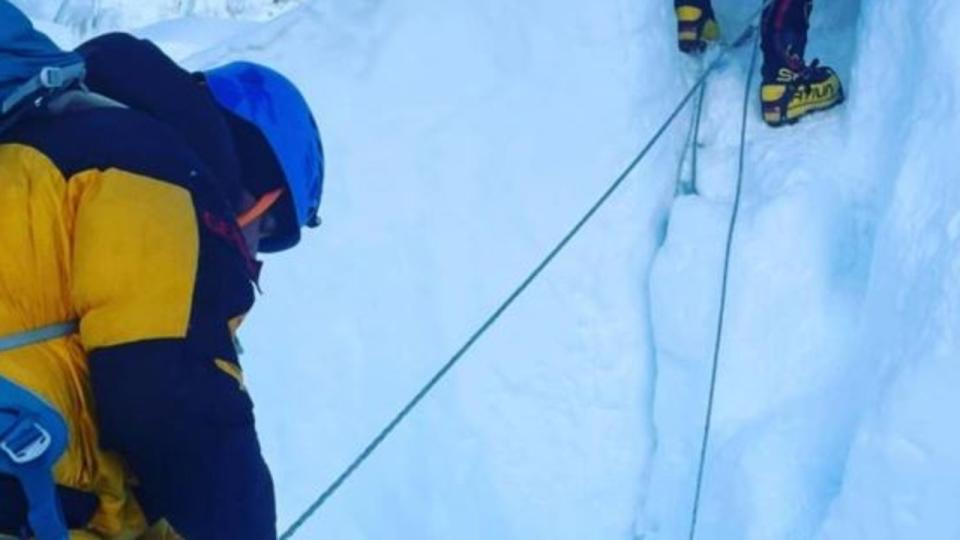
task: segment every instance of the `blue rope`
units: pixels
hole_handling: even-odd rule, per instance
[[[725,316],[731,255],[735,229],[740,205],[744,172],[746,139],[749,104],[759,48],[759,32],[754,38],[751,60],[744,97],[740,138],[739,161],[735,198],[727,235],[726,242],[720,303],[715,344],[714,348],[708,401],[701,448],[694,501],[691,520],[689,539],[694,540],[697,526],[705,466],[713,415],[714,403]]]

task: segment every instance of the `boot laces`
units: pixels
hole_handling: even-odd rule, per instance
[[[812,91],[812,81],[816,78],[816,74],[820,71],[820,59],[815,57],[807,67],[805,67],[799,78],[800,81],[799,88],[807,97]]]

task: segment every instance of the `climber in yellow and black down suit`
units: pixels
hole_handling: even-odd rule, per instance
[[[297,244],[301,226],[316,223],[322,183],[323,159],[318,130],[303,97],[284,77],[262,66],[238,62],[197,75],[180,70],[152,45],[126,36],[107,36],[80,49],[81,56],[63,54],[37,32],[7,0],[0,3],[0,102],[34,81],[39,68],[86,59],[88,85],[109,97],[82,89],[63,91],[38,110],[29,110],[0,136],[0,345],[0,379],[65,420],[66,447],[53,468],[56,504],[73,540],[155,538],[268,540],[276,538],[273,485],[259,446],[250,398],[243,384],[233,332],[251,307],[259,268],[255,251],[279,251]],[[0,537],[40,536],[24,479],[17,476],[17,462],[36,458],[50,440],[41,423],[19,422],[13,393],[0,390],[0,476]],[[16,340],[35,331],[76,324],[72,329],[16,346]],[[138,73],[107,73],[132,61]],[[130,81],[158,85],[144,95]]]

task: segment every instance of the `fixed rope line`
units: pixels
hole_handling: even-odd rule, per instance
[[[746,41],[756,29],[751,23],[736,41],[723,47],[649,141],[607,190],[536,268],[446,363],[328,487],[288,528],[278,539],[288,540],[339,490],[346,481],[376,450],[433,389],[460,361],[465,355],[486,333],[554,260],[613,195],[656,144],[731,49]]]
[[[695,103],[690,126],[682,155],[678,165],[675,195],[697,195],[696,185],[697,169],[697,142],[699,138],[699,128],[707,85],[706,81],[700,88]],[[688,155],[691,156],[690,179],[685,179],[687,161]]]
[[[706,82],[701,86],[696,106],[695,119],[691,151],[691,169],[692,171],[690,185],[692,195],[698,193],[698,167],[699,137],[703,107],[707,90],[707,86]]]
[[[750,66],[744,96],[741,125],[738,172],[735,196],[726,241],[720,303],[713,357],[708,400],[703,432],[693,507],[689,532],[689,540],[694,540],[696,535],[707,451],[711,431],[720,355],[725,317],[731,256],[736,224],[739,213],[744,173],[746,138],[749,104],[759,48],[759,34],[754,39]]]

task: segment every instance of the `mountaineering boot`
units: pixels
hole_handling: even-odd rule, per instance
[[[767,4],[762,17],[762,36],[761,47],[764,58],[762,69],[763,79],[761,94],[763,117],[767,124],[775,127],[794,123],[807,114],[828,109],[843,102],[844,95],[841,83],[834,70],[820,65],[816,59],[808,66],[804,59],[813,4],[811,0],[774,0]]]
[[[829,109],[844,102],[844,92],[839,78],[833,69],[819,65],[819,60],[815,60],[801,71],[795,71],[787,67],[780,68],[775,79],[769,80],[765,77],[761,89],[761,99],[764,122],[773,127],[795,123],[808,114]]]
[[[711,4],[708,0],[679,0],[674,4],[678,23],[678,46],[681,51],[688,54],[695,54],[703,52],[710,43],[718,40],[720,32]]]

